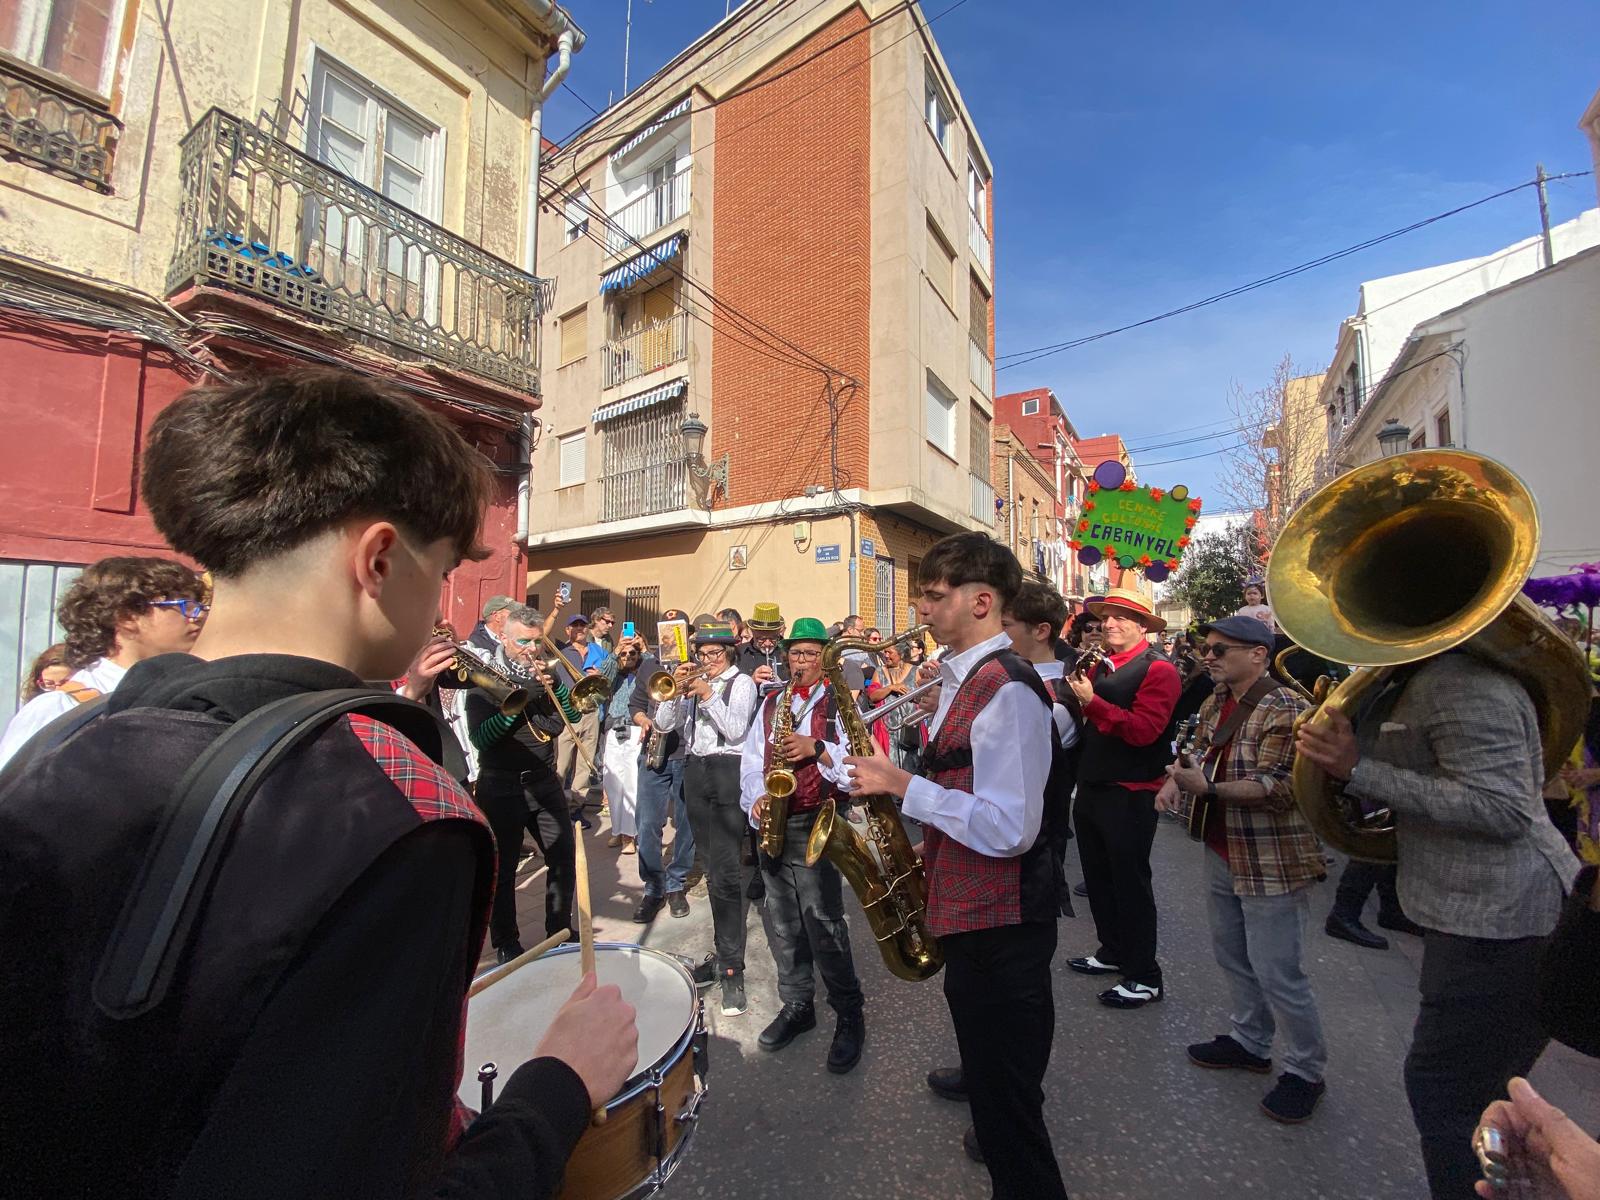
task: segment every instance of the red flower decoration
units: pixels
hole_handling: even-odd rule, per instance
[[[1107,557],[1116,557],[1116,552],[1114,546],[1107,544],[1102,548],[1103,554]]]
[[[1132,479],[1125,479],[1118,490],[1129,492],[1135,490],[1135,485]]]
[[[1158,501],[1163,498],[1164,493],[1163,489],[1152,487],[1149,494],[1152,500]]]
[[[1191,539],[1187,536],[1183,536],[1178,539],[1177,545],[1181,548],[1187,547],[1190,543]]]
[[[1193,529],[1196,523],[1196,518],[1190,517],[1185,519],[1185,528]]]
[[[1097,505],[1092,501],[1085,501],[1082,507],[1082,511],[1086,512],[1093,511]]]
[[[1071,539],[1068,543],[1069,548],[1073,550],[1081,549],[1082,543],[1075,539]]]
[[[1168,569],[1174,571],[1178,569],[1180,564],[1178,558],[1168,559],[1166,565]]]
[[[1194,512],[1199,512],[1202,506],[1202,502],[1200,498],[1197,497],[1190,500],[1188,504],[1189,509]]]
[[[1087,519],[1083,519],[1078,522],[1077,528],[1079,532],[1085,532],[1088,530],[1090,523]]]
[[[1140,565],[1146,567],[1152,565],[1152,558],[1147,554],[1140,557],[1139,561]]]

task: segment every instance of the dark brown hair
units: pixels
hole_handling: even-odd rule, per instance
[[[477,540],[483,513],[494,489],[489,461],[466,443],[449,422],[412,399],[351,372],[318,370],[190,389],[153,422],[142,474],[143,497],[159,529],[172,546],[222,576],[235,576],[258,563],[288,552],[351,517],[390,520],[423,543],[449,537],[463,560],[487,557]]]
[[[942,583],[954,587],[972,583],[985,584],[993,588],[1003,608],[1008,607],[1022,585],[1022,570],[1015,556],[1008,548],[989,536],[978,532],[965,532],[948,536],[933,545],[920,562],[918,584],[924,586]]]
[[[152,601],[163,599],[201,599],[203,585],[197,573],[173,560],[151,557],[108,557],[88,566],[62,597],[56,617],[65,631],[65,663],[76,670],[114,652],[118,622],[148,612]]]
[[[1005,611],[1016,620],[1030,627],[1045,622],[1051,627],[1049,637],[1052,642],[1059,637],[1068,615],[1066,601],[1053,586],[1037,580],[1025,579],[1017,593],[1005,607]]]
[[[22,695],[23,702],[30,701],[42,693],[41,679],[44,671],[50,667],[66,665],[65,648],[64,643],[58,643],[48,647],[37,656],[30,667]]]

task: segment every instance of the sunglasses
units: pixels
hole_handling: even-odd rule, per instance
[[[151,602],[150,606],[154,608],[176,608],[187,621],[197,621],[201,619],[209,612],[210,606],[197,600],[181,599],[170,599]]]
[[[1197,647],[1197,653],[1203,657],[1213,657],[1220,658],[1225,656],[1228,651],[1240,649],[1251,649],[1255,647],[1238,644],[1220,643],[1207,643]]]

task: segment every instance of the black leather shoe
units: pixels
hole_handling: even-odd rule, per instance
[[[689,915],[690,907],[684,893],[680,891],[668,892],[666,899],[671,916],[675,918],[682,918]]]
[[[1103,962],[1091,955],[1067,960],[1069,968],[1078,973],[1094,976],[1121,973],[1121,967],[1117,965]]]
[[[803,1004],[785,1003],[777,1016],[760,1034],[758,1041],[763,1050],[775,1052],[785,1047],[801,1033],[814,1029],[817,1023],[814,1005],[809,1003]]]
[[[714,954],[708,954],[699,964],[692,967],[691,973],[698,991],[708,988],[717,981],[717,969]]]
[[[1073,887],[1073,893],[1080,897],[1087,897],[1089,889],[1086,882],[1081,882]]]
[[[865,1035],[864,1016],[860,1011],[838,1014],[836,1027],[827,1058],[827,1069],[830,1073],[843,1074],[853,1069],[861,1057]]]
[[[631,918],[634,923],[649,924],[667,902],[662,896],[646,896],[642,897],[633,911]]]
[[[968,1158],[977,1163],[983,1164],[985,1160],[982,1149],[978,1142],[974,1127],[969,1125],[963,1134],[963,1145]]]
[[[1114,1009],[1129,1010],[1140,1008],[1162,1000],[1164,992],[1162,985],[1149,985],[1126,980],[1098,994],[1098,1000],[1103,1004]]]
[[[497,964],[504,964],[522,955],[525,951],[520,941],[513,941],[496,948]]]
[[[966,1102],[969,1095],[965,1086],[962,1068],[955,1068],[940,1068],[930,1071],[926,1077],[927,1085],[934,1093],[942,1098],[957,1102]]]
[[[1387,913],[1380,911],[1376,922],[1381,928],[1392,931],[1404,933],[1414,936],[1423,937],[1426,931],[1424,927],[1412,920],[1402,912],[1396,913]]]
[[[1387,950],[1389,945],[1387,939],[1369,930],[1358,920],[1350,920],[1331,913],[1325,922],[1325,931],[1327,935],[1370,949]]]
[[[1326,1091],[1325,1082],[1311,1082],[1291,1073],[1285,1072],[1279,1076],[1278,1084],[1261,1100],[1261,1108],[1264,1114],[1274,1120],[1284,1124],[1296,1124],[1308,1121]]]

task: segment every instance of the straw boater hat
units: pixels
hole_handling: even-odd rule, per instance
[[[1112,588],[1105,596],[1092,598],[1085,603],[1090,614],[1103,619],[1109,609],[1131,616],[1140,622],[1147,632],[1160,632],[1166,629],[1166,621],[1155,614],[1138,594],[1128,589]]]
[[[746,623],[754,632],[782,633],[784,624],[778,603],[762,602],[755,605],[752,615]]]

